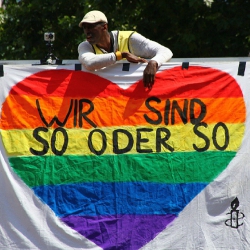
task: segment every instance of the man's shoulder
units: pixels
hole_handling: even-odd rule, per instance
[[[91,45],[88,41],[84,41],[80,43],[79,46],[91,46]]]
[[[114,31],[110,31],[114,34],[112,35],[125,34],[131,34],[136,33],[136,31],[130,30],[112,30]]]
[[[92,46],[88,41],[85,41],[81,42],[78,46],[78,51],[80,49],[84,49],[85,51],[88,50],[92,52],[93,50]]]
[[[116,35],[121,39],[126,38],[124,39],[129,38],[132,36],[134,36],[135,33],[136,35],[136,31],[128,30],[118,30]]]
[[[116,32],[119,34],[131,34],[136,33],[136,31],[130,30],[120,30]]]

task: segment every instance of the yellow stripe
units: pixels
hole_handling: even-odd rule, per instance
[[[170,152],[172,147],[175,152],[181,152],[194,151],[193,143],[199,148],[204,148],[206,145],[205,140],[193,132],[194,125],[188,124],[185,125],[175,126],[142,126],[134,127],[130,126],[116,127],[100,128],[99,132],[95,129],[88,130],[82,129],[62,129],[68,135],[68,143],[66,151],[62,154],[67,155],[92,155],[96,154],[90,150],[88,143],[91,141],[94,149],[98,152],[103,148],[101,133],[104,134],[107,140],[107,146],[103,153],[104,154],[113,154],[113,133],[120,129],[126,130],[133,139],[133,146],[127,153],[133,154],[138,153],[138,149],[136,149],[136,143],[138,143],[140,151],[149,150],[153,152],[157,152],[156,147],[156,139],[157,129],[169,130],[171,134],[168,140],[165,141],[170,147],[161,146],[160,152]],[[4,145],[7,152],[8,156],[30,156],[35,155],[30,152],[30,148],[37,151],[43,151],[44,145],[36,140],[33,135],[33,130],[2,130],[1,132]],[[229,143],[225,151],[237,151],[241,144],[243,138],[245,125],[240,123],[238,124],[225,124],[229,134]],[[48,152],[44,155],[56,155],[50,146],[53,144],[53,132],[55,140],[54,147],[60,152],[65,141],[65,139],[62,132],[57,132],[53,129],[49,129],[48,132],[38,132],[39,136],[48,142],[49,148]],[[217,150],[212,139],[212,134],[215,129],[216,124],[210,124],[205,127],[199,127],[198,129],[208,140],[210,145],[207,151]],[[220,125],[216,134],[216,141],[219,146],[223,146],[225,142],[225,131]],[[128,136],[123,133],[118,133],[118,143],[119,149],[125,148],[128,144]],[[137,139],[137,135],[141,135],[141,142],[139,143]],[[160,137],[165,137],[166,133],[162,132]],[[91,133],[93,133],[92,140],[88,139]],[[141,129],[146,129],[153,131],[138,131]],[[149,140],[144,143],[143,140]]]

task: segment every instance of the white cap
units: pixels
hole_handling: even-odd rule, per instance
[[[108,23],[107,19],[105,15],[105,14],[100,11],[93,10],[95,11],[91,11],[86,14],[83,18],[81,22],[79,24],[79,28],[80,26],[82,29],[82,24],[85,23],[92,23],[103,22]]]

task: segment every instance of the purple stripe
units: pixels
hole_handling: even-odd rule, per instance
[[[122,215],[100,216],[69,216],[61,218],[66,224],[99,246],[106,250],[122,249],[125,250],[138,249],[156,237],[157,234],[166,228],[168,224],[172,222],[177,216],[169,214],[171,215]]]

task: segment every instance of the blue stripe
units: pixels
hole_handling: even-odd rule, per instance
[[[173,214],[177,215],[207,184],[203,183],[169,184],[165,184],[142,182],[122,182],[110,183],[95,182],[91,183],[87,183],[60,185],[41,186],[33,188],[36,195],[45,203],[60,217],[64,217],[69,215],[86,216],[90,216],[124,214],[146,215],[155,214]]]

